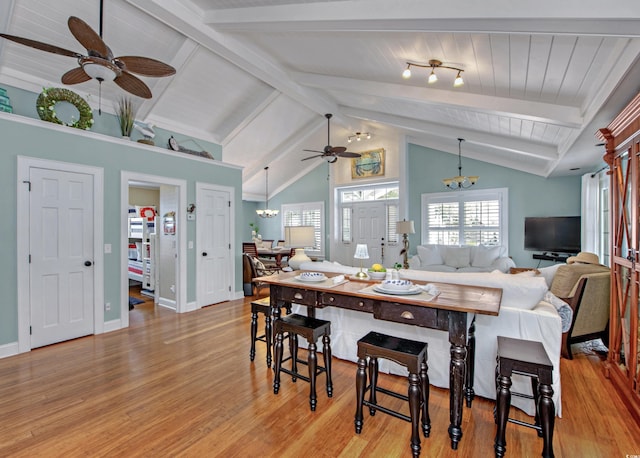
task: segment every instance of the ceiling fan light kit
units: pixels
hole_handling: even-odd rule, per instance
[[[465,84],[462,75],[463,69],[447,65],[444,65],[442,61],[435,59],[430,59],[427,64],[423,64],[412,62],[406,62],[407,66],[401,75],[405,79],[409,79],[411,76],[411,67],[430,68],[431,71],[427,80],[428,84],[432,84],[438,81],[438,77],[435,71],[437,69],[448,69],[456,71],[457,74],[453,84],[454,87],[460,87]]]

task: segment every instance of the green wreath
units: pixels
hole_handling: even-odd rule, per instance
[[[87,102],[78,94],[70,90],[62,88],[45,88],[39,95],[36,104],[37,111],[39,116],[42,120],[85,130],[89,130],[94,122],[91,108]],[[56,104],[63,101],[70,103],[76,107],[79,113],[79,119],[76,121],[72,115],[71,119],[72,123],[63,123],[57,116],[55,109]]]

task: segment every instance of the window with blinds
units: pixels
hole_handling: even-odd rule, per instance
[[[324,247],[322,234],[324,233],[324,202],[311,202],[309,203],[283,204],[281,209],[282,219],[282,232],[284,235],[284,226],[313,226],[315,229],[315,243],[313,249],[306,249],[306,253],[309,254],[324,256]]]
[[[422,244],[473,245],[497,246],[505,244],[508,239],[507,227],[508,215],[508,190],[505,188],[451,193],[422,194]]]

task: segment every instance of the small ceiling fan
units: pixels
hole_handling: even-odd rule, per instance
[[[68,18],[68,27],[73,35],[87,51],[85,55],[53,45],[21,37],[0,33],[0,37],[43,51],[76,58],[79,66],[65,73],[61,79],[63,84],[76,84],[96,79],[100,84],[104,81],[113,81],[124,90],[134,95],[144,98],[151,98],[152,94],[148,86],[131,73],[152,77],[163,77],[175,74],[175,69],[171,66],[151,58],[136,56],[123,56],[115,57],[102,38],[103,0],[100,4],[100,34],[96,33],[85,21],[73,16]]]
[[[361,157],[361,154],[346,151],[346,147],[332,147],[330,144],[330,119],[332,118],[332,114],[328,113],[324,115],[327,119],[327,146],[325,146],[323,151],[312,150],[308,149],[302,151],[321,153],[319,154],[301,159],[303,161],[319,157],[325,158],[329,158],[328,161],[329,163],[333,163],[337,161],[338,157],[352,158],[356,158]]]

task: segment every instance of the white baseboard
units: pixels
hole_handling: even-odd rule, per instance
[[[13,356],[19,354],[19,347],[18,342],[11,342],[11,343],[0,345],[0,358],[3,358]]]
[[[158,301],[158,305],[172,310],[175,311],[177,310],[177,304],[175,300],[167,299],[169,298],[159,297]]]
[[[121,319],[117,319],[109,321],[108,321],[104,323],[103,333],[110,332],[115,331],[121,329],[122,329],[122,323]]]
[[[185,312],[189,312],[194,311],[198,309],[196,301],[192,301],[187,303]]]

